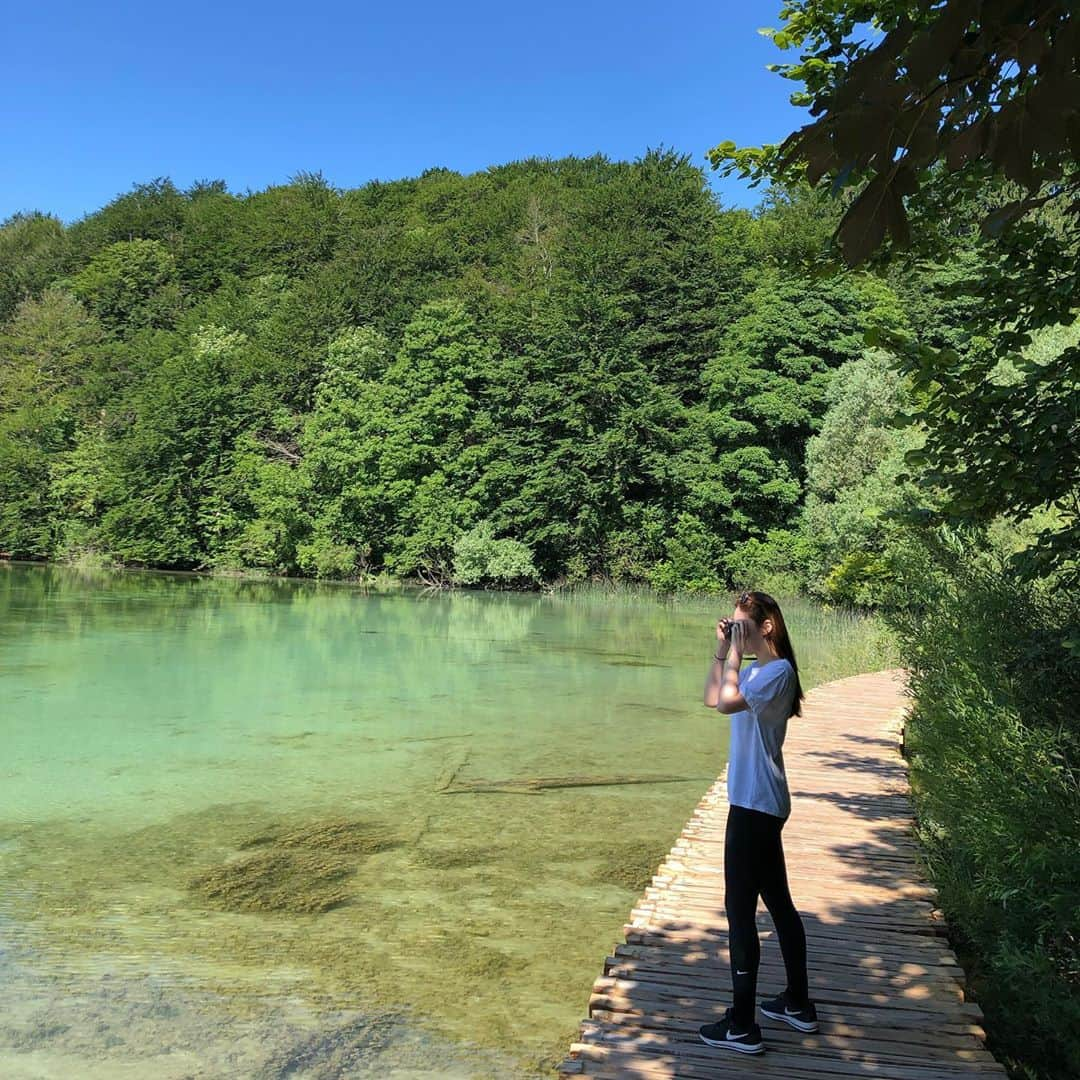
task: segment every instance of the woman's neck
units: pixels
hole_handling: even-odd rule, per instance
[[[776,659],[781,659],[780,654],[774,650],[770,644],[766,642],[766,649],[759,650],[756,654],[757,662],[762,665]]]

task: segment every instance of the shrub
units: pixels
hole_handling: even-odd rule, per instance
[[[882,592],[892,580],[891,569],[887,558],[865,551],[848,552],[831,570],[825,579],[824,586],[832,600],[856,606],[875,607],[880,601]]]
[[[358,553],[353,546],[332,541],[323,537],[317,537],[313,540],[297,544],[297,562],[302,570],[319,578],[347,578],[356,574],[358,569]]]
[[[453,577],[456,584],[477,585],[485,582],[507,585],[518,583],[535,583],[539,577],[530,549],[519,541],[509,538],[495,538],[491,521],[484,520],[458,538],[453,549]]]
[[[1023,583],[1002,551],[980,530],[961,532],[942,526],[926,533],[927,550],[905,579],[909,604],[883,616],[897,633],[915,702],[904,733],[921,840],[974,992],[985,1013],[993,1049],[1023,1075],[1041,1079],[1080,1075],[1080,859],[1080,730],[1074,706],[1080,691],[1080,597],[1046,582]]]

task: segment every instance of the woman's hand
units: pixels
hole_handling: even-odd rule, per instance
[[[716,625],[716,634],[718,642],[718,646],[715,655],[721,658],[726,657],[731,641],[729,634],[729,630],[731,623],[730,618],[725,618],[718,621]]]
[[[747,629],[745,621],[741,620],[726,620],[728,625],[727,629],[730,638],[731,648],[741,658],[745,648],[747,637]]]

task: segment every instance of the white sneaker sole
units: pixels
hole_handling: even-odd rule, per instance
[[[758,1054],[764,1052],[765,1047],[763,1043],[751,1045],[742,1044],[736,1041],[718,1040],[713,1040],[706,1037],[699,1032],[699,1036],[700,1040],[710,1046],[734,1050],[744,1054]]]
[[[786,1022],[792,1027],[805,1032],[814,1032],[818,1030],[818,1025],[816,1021],[803,1021],[785,1013],[780,1013],[769,1011],[759,1005],[759,1009],[763,1015]]]

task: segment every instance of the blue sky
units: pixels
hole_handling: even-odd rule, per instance
[[[690,154],[728,205],[754,205],[762,191],[710,171],[704,152],[726,138],[747,146],[776,141],[811,118],[787,100],[797,85],[765,69],[767,63],[797,60],[797,51],[781,52],[756,30],[779,24],[780,0],[647,3],[636,0],[521,5],[504,3],[244,3],[80,3],[8,6],[5,63],[0,70],[0,220],[19,210],[43,209],[70,223],[139,183],[168,175],[180,188],[200,179],[223,179],[235,193],[283,182],[300,170],[319,171],[338,188],[416,175],[435,165],[467,173],[524,157],[602,154],[629,161],[660,145]]]

